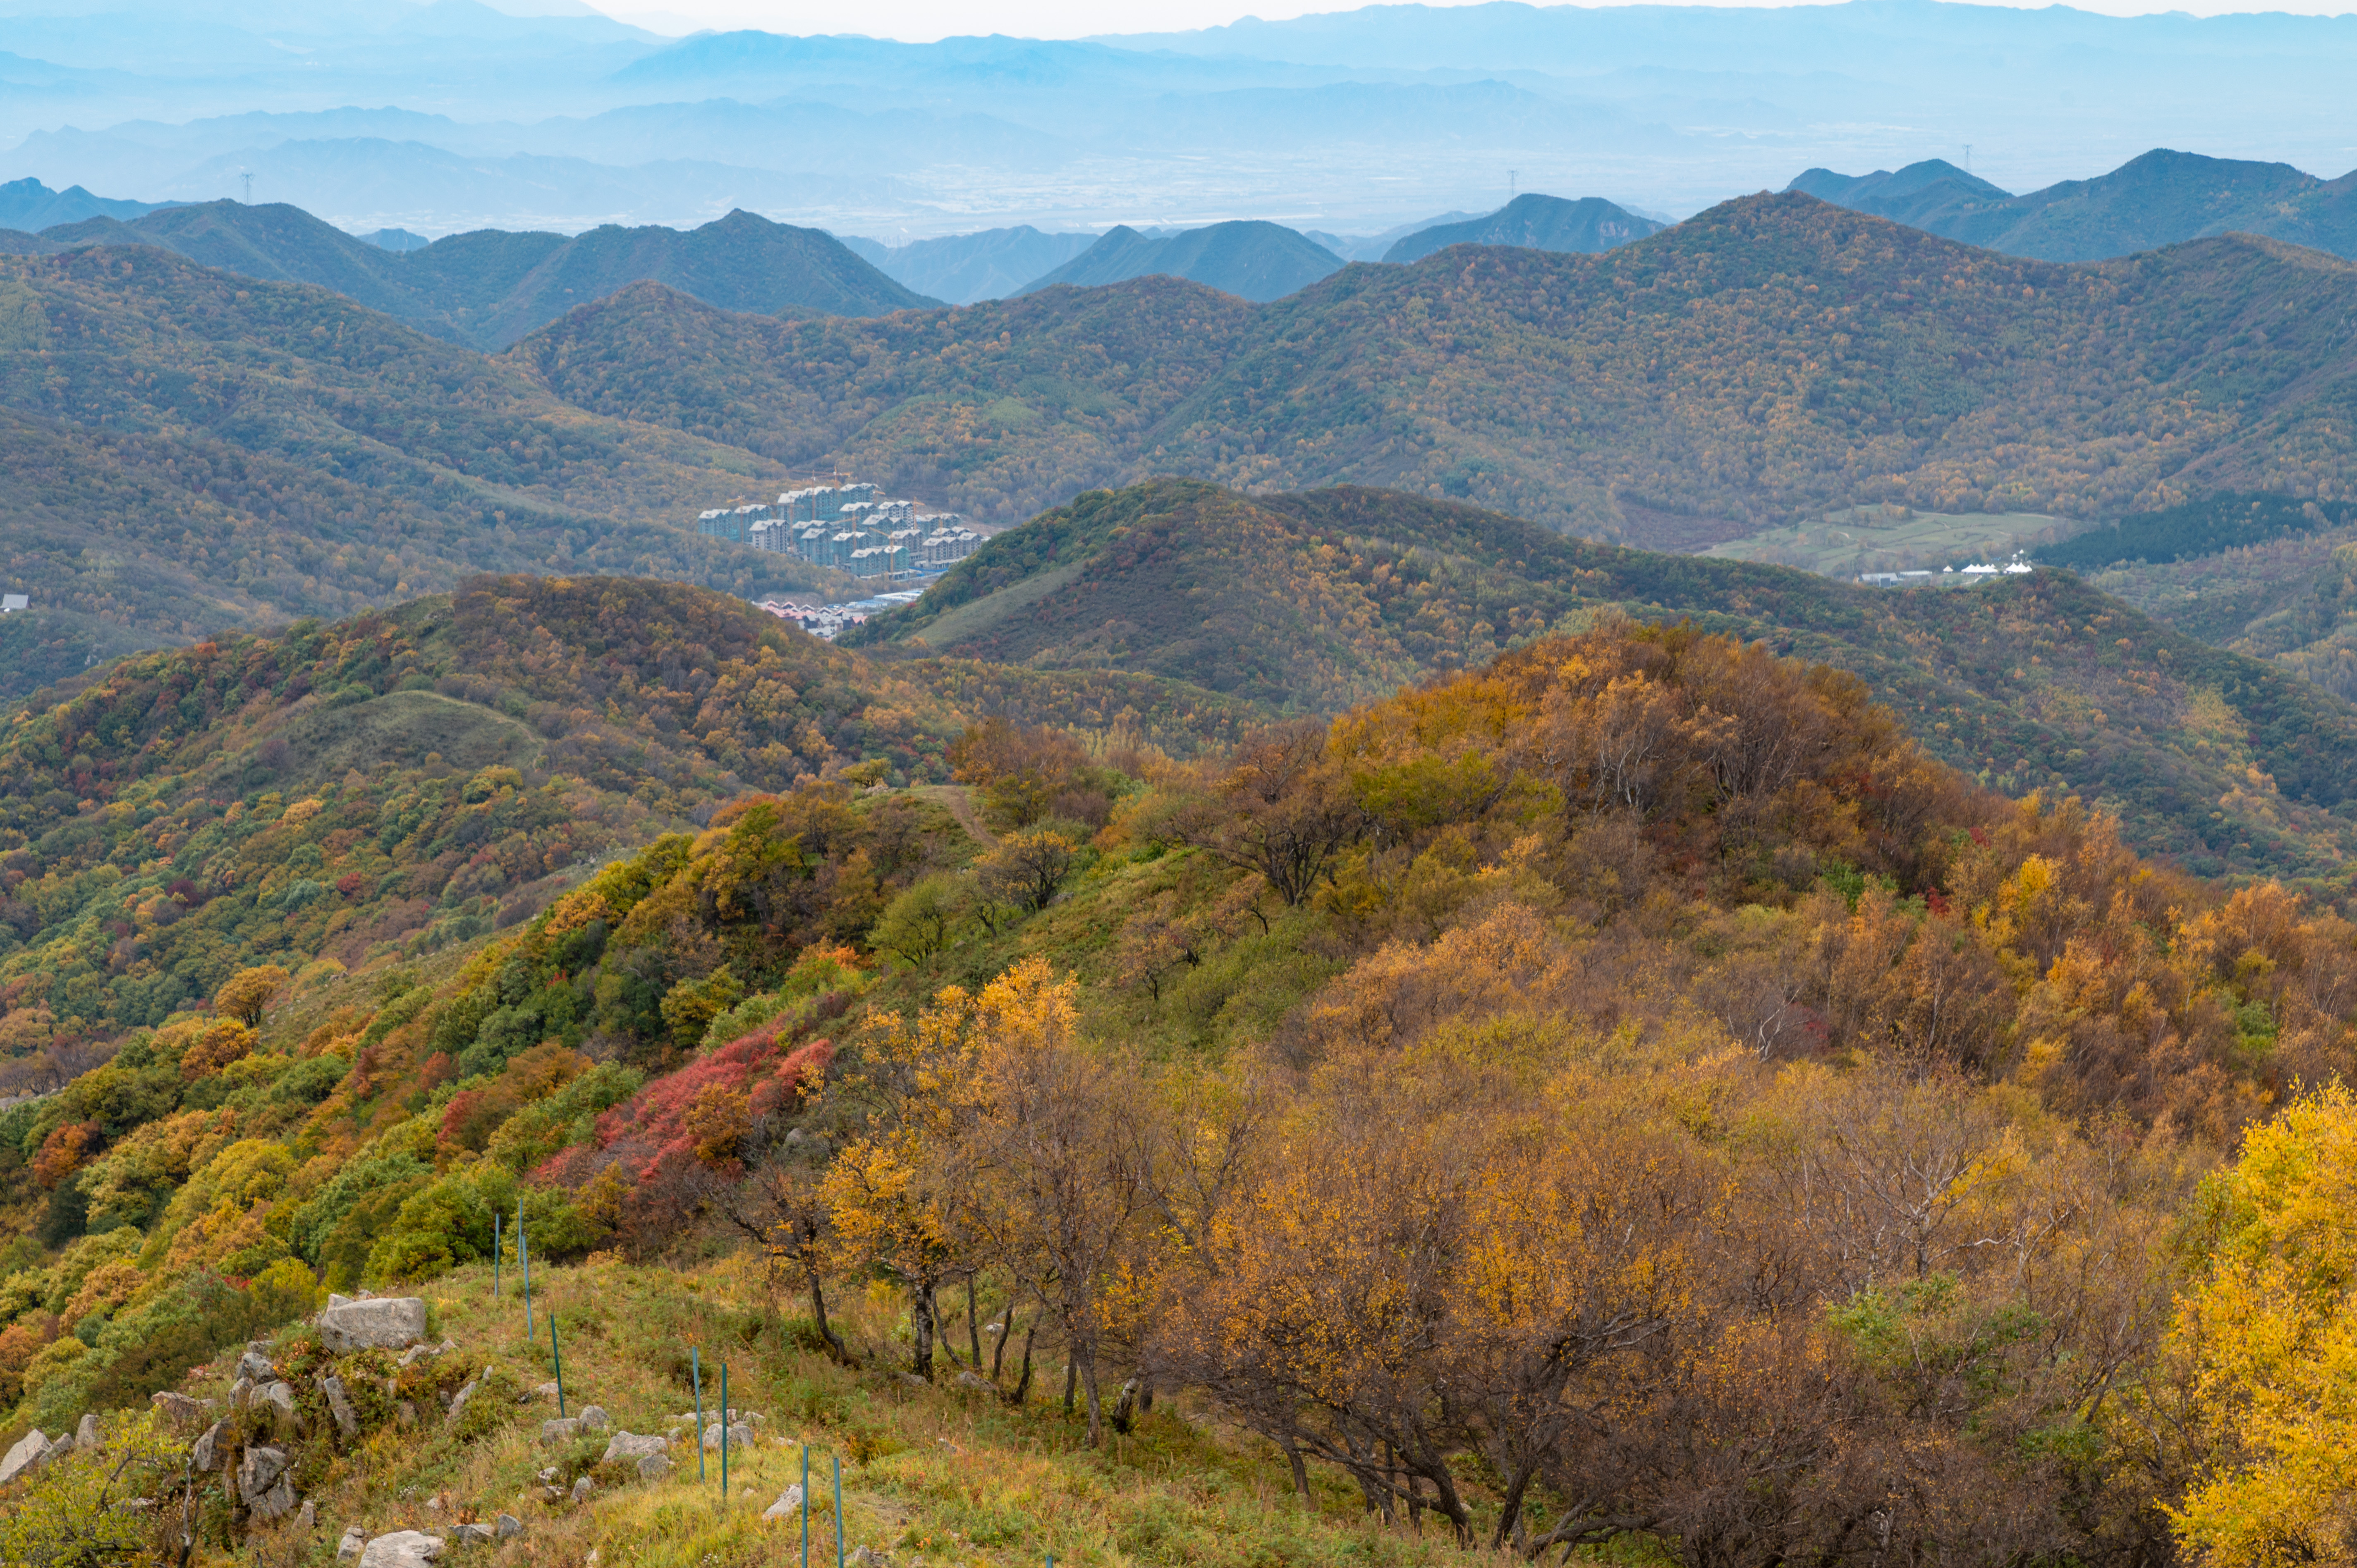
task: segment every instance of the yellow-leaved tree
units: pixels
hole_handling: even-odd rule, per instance
[[[2182,1545],[2211,1568],[2255,1568],[2357,1562],[2357,1099],[2337,1083],[2305,1098],[2248,1133],[2239,1161],[2212,1184],[2207,1266],[2180,1301],[2171,1343],[2188,1370],[2197,1436],[2207,1458],[2170,1515]]]

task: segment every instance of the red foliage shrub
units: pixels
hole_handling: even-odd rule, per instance
[[[94,1122],[60,1125],[48,1135],[35,1156],[31,1168],[36,1180],[43,1188],[51,1189],[87,1163],[97,1151],[102,1131]]]
[[[576,1187],[606,1166],[616,1165],[640,1188],[682,1174],[696,1161],[733,1168],[735,1143],[762,1120],[788,1111],[820,1084],[834,1053],[832,1043],[822,1038],[787,1052],[774,1026],[739,1038],[669,1075],[651,1080],[630,1100],[606,1112],[597,1122],[595,1145],[568,1149],[536,1170],[535,1180]]]

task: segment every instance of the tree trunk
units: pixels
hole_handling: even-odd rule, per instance
[[[978,1308],[976,1299],[976,1281],[970,1278],[967,1284],[968,1303],[968,1325],[972,1366],[978,1370],[982,1364],[982,1354],[978,1321]]]
[[[1039,1320],[1035,1317],[1034,1323],[1027,1331],[1024,1349],[1017,1384],[1008,1398],[1010,1403],[1019,1406],[1025,1402],[1034,1371],[1032,1348]]]
[[[1522,1511],[1526,1492],[1534,1472],[1534,1466],[1524,1465],[1514,1470],[1501,1499],[1498,1523],[1491,1544],[1493,1552],[1513,1539],[1519,1545],[1523,1533]]]
[[[1078,1361],[1068,1349],[1067,1359],[1067,1376],[1062,1397],[1062,1411],[1068,1416],[1074,1411],[1075,1397],[1078,1381]]]
[[[1087,1444],[1090,1448],[1095,1449],[1101,1443],[1104,1413],[1101,1398],[1093,1353],[1086,1353],[1080,1359],[1080,1374],[1084,1388],[1087,1417]]]
[[[932,1285],[925,1283],[912,1291],[911,1321],[913,1346],[912,1369],[916,1375],[929,1381],[932,1380],[936,1309]]]
[[[1011,1337],[1016,1315],[1016,1305],[1010,1301],[1000,1323],[993,1351],[991,1371],[990,1375],[995,1384],[998,1380],[1003,1363],[1004,1352]]]
[[[845,1343],[832,1327],[828,1316],[820,1273],[814,1264],[808,1269],[808,1287],[814,1323],[832,1356],[840,1364],[850,1368],[855,1363]]]
[[[1312,1498],[1309,1483],[1303,1456],[1297,1445],[1287,1443],[1282,1446],[1288,1462],[1297,1495],[1306,1504],[1310,1503]]]
[[[1126,1436],[1132,1430],[1139,1389],[1139,1380],[1134,1376],[1124,1383],[1118,1391],[1111,1419],[1115,1431]]]

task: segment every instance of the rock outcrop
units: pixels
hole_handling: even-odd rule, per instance
[[[364,1348],[399,1349],[425,1339],[428,1315],[422,1297],[354,1299],[328,1306],[316,1319],[323,1346],[331,1353],[339,1355]]]
[[[443,1538],[414,1530],[402,1530],[377,1537],[368,1541],[359,1559],[359,1568],[424,1568],[442,1556],[446,1544]]]

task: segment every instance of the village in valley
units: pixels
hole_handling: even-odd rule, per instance
[[[781,492],[771,504],[753,503],[705,510],[697,518],[697,533],[763,551],[791,554],[813,565],[831,567],[860,579],[899,585],[857,601],[830,603],[764,599],[759,607],[830,640],[845,627],[862,623],[869,615],[920,597],[926,583],[978,549],[987,536],[957,513],[918,513],[916,501],[881,496],[878,486],[838,476],[845,482],[808,486]]]

